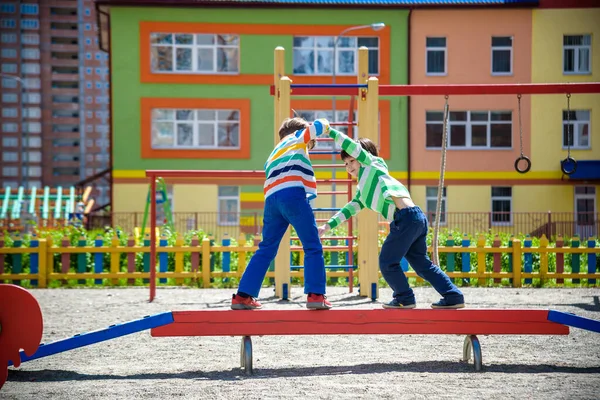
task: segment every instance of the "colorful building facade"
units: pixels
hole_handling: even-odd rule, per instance
[[[273,101],[268,90],[273,81],[273,51],[278,46],[285,48],[286,74],[296,83],[356,83],[356,53],[359,46],[368,46],[370,75],[379,77],[380,84],[510,83],[599,81],[598,42],[590,41],[589,73],[564,75],[562,70],[563,38],[571,34],[572,24],[584,37],[597,35],[597,10],[542,8],[538,1],[497,1],[493,8],[483,6],[489,2],[468,1],[470,8],[449,6],[442,0],[435,9],[419,6],[418,1],[377,4],[368,9],[341,5],[336,10],[319,8],[319,2],[310,2],[306,8],[264,7],[215,8],[211,1],[194,2],[195,7],[143,6],[143,2],[127,2],[137,7],[118,6],[114,0],[97,1],[101,12],[110,14],[110,35],[100,32],[111,47],[113,210],[118,214],[144,211],[148,188],[144,169],[260,170],[273,145]],[[456,212],[495,212],[497,225],[510,225],[513,212],[576,210],[575,192],[580,183],[596,196],[584,206],[597,211],[598,181],[564,179],[559,162],[568,152],[559,142],[563,124],[553,122],[564,107],[565,95],[523,96],[520,100],[520,124],[517,94],[513,96],[450,96],[450,131],[444,205],[445,214]],[[432,211],[435,207],[440,161],[442,96],[381,97],[380,108],[380,149],[394,176],[407,183],[417,204]],[[262,179],[169,179],[168,183],[174,213],[201,212],[262,212]],[[340,121],[348,120],[348,98],[292,98],[292,109],[308,119],[324,116]],[[597,94],[572,96],[574,110],[589,110],[588,149],[573,148],[571,154],[578,160],[600,160],[599,148],[591,147],[600,135],[590,122],[599,108]],[[521,150],[532,159],[532,170],[526,174],[516,173],[513,165]],[[332,206],[331,195],[319,196],[317,206]],[[316,156],[313,163],[332,163],[331,156]],[[367,25],[384,22],[385,28],[373,31]],[[363,25],[367,27],[339,36],[345,29]],[[322,171],[317,177],[331,177],[332,171]],[[345,201],[345,195],[335,200],[340,207]],[[333,49],[338,55],[334,72]]]

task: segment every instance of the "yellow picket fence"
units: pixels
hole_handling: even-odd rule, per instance
[[[498,284],[503,279],[509,279],[512,286],[516,288],[540,279],[541,284],[552,281],[560,285],[567,280],[579,285],[584,278],[589,285],[597,285],[600,278],[597,255],[600,251],[594,239],[589,239],[583,248],[577,236],[569,243],[564,243],[560,237],[552,247],[543,235],[539,247],[532,247],[532,241],[529,237],[522,242],[515,238],[506,246],[501,246],[498,238],[491,246],[486,246],[484,236],[472,243],[465,234],[460,246],[454,245],[454,239],[450,237],[445,246],[438,247],[439,253],[446,255],[444,268],[450,277],[462,280],[464,286],[475,282],[483,286],[492,282]],[[150,277],[150,243],[148,235],[140,246],[131,237],[125,247],[115,238],[107,245],[101,237],[96,238],[93,246],[88,246],[84,237],[80,238],[78,246],[72,246],[66,238],[55,244],[49,239],[32,238],[29,247],[22,247],[22,240],[17,236],[12,247],[6,247],[0,239],[0,282],[16,282],[29,279],[32,286],[44,288],[52,281],[78,280],[82,284],[93,279],[95,284],[124,284],[118,280],[127,279],[130,285],[134,279],[143,279],[147,282]],[[187,246],[180,236],[172,247],[168,245],[166,238],[160,237],[157,244],[157,276],[164,285],[170,277],[175,280],[174,284],[183,284],[185,279],[199,280],[203,287],[210,287],[214,278],[240,278],[252,253],[257,250],[256,243],[232,246],[229,238],[225,236],[219,245],[209,238],[193,238]],[[348,277],[349,271],[335,265],[327,266],[327,277]],[[324,246],[324,251],[343,257],[348,253],[348,246]],[[292,246],[290,251],[299,253],[299,266],[304,263],[303,249],[299,246]],[[302,279],[303,273],[301,267],[292,266],[291,277]],[[508,255],[508,268],[502,268],[501,255]],[[412,270],[407,269],[406,275],[420,280]],[[552,272],[549,268],[550,255],[554,258]],[[247,243],[242,234],[237,243]],[[28,263],[23,262],[25,253],[29,255]],[[214,268],[217,258],[220,262],[220,268]],[[266,277],[274,277],[274,272],[269,271]],[[175,259],[169,263],[169,254]],[[470,262],[473,256],[477,262]]]

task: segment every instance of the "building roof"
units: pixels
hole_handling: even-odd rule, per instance
[[[376,7],[405,7],[409,8],[416,7],[473,6],[474,7],[497,6],[537,6],[540,0],[95,0],[98,5],[123,6],[165,6],[169,7],[186,6],[270,6],[313,6]]]

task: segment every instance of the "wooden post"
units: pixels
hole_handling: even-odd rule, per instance
[[[513,242],[513,287],[521,287],[521,279],[522,263],[521,258],[522,254],[521,245],[521,241],[518,239],[514,239]]]
[[[580,273],[581,253],[571,253],[571,273],[575,276]],[[571,244],[571,248],[575,249],[580,247],[580,239],[578,235],[575,235],[572,239]],[[580,284],[580,279],[576,278],[571,280],[573,284]]]
[[[110,270],[111,274],[115,274],[119,272],[120,270],[120,253],[116,252],[112,252],[110,258]],[[118,248],[119,244],[119,240],[118,237],[113,237],[111,240],[111,246],[114,250],[114,248]],[[118,279],[114,277],[111,281],[112,285],[118,285]]]
[[[596,267],[597,257],[595,253],[588,253],[588,274],[594,274],[596,271]],[[595,238],[593,237],[589,237],[587,243],[588,248],[595,248],[596,242]],[[588,279],[588,284],[593,285],[597,284],[596,283],[596,279]]]
[[[239,280],[242,276],[246,266],[246,257],[247,253],[246,248],[242,250],[238,251],[238,258],[237,271],[236,276],[237,276]],[[244,233],[240,233],[239,237],[238,238],[238,247],[244,247],[244,248],[248,247],[246,244],[246,237]]]
[[[135,237],[130,236],[127,241],[127,246],[130,251],[127,254],[127,272],[130,273],[136,272],[136,264],[135,260],[136,254],[133,249],[136,245],[136,241]],[[136,282],[134,278],[128,278],[127,283],[128,285],[132,285]]]
[[[179,273],[183,272],[184,264],[183,266],[184,253],[181,248],[184,244],[183,237],[179,234],[176,239],[175,244],[177,251],[175,251],[175,273]],[[176,278],[175,281],[176,285],[180,285],[183,284],[183,278]]]
[[[528,252],[524,252],[524,267],[523,269],[525,273],[532,273],[533,271],[533,255],[529,250]],[[532,240],[530,236],[526,234],[526,237],[523,244],[524,244],[524,248],[526,248],[530,249],[532,245]],[[532,278],[526,278],[524,281],[525,284],[532,284]]]
[[[450,252],[446,254],[447,260],[446,268],[446,272],[454,272],[455,270],[455,254],[454,252]],[[455,242],[453,237],[451,233],[447,238],[446,245],[446,247],[453,247],[455,246]],[[456,278],[451,278],[452,282],[456,283],[457,282]]]
[[[39,276],[38,283],[38,288],[47,288],[47,273],[48,275],[47,266],[47,261],[48,257],[47,252],[47,239],[39,239],[39,255],[38,262],[39,266],[38,275]]]
[[[49,283],[51,274],[54,272],[54,262],[53,243],[52,239],[49,235],[46,239],[46,245],[47,253],[46,264],[47,262],[46,269],[46,273],[47,283]]]
[[[285,299],[285,294],[290,295],[291,272],[290,263],[290,255],[291,257],[290,245],[291,229],[288,227],[282,239],[276,256],[274,265],[275,273],[275,295],[281,299]],[[279,142],[278,130],[283,120],[289,116],[291,105],[291,79],[286,76],[282,76],[279,82],[279,106],[277,120],[275,124],[275,145]],[[284,291],[284,284],[287,285],[287,290]]]
[[[202,242],[202,271],[203,287],[206,288],[210,287],[210,259],[211,253],[210,238],[204,238]]]
[[[83,273],[87,272],[87,253],[78,253],[76,257],[77,267],[77,273]],[[86,247],[87,243],[87,239],[85,236],[81,235],[78,240],[77,247]],[[79,279],[78,282],[79,284],[83,284],[87,283],[85,279]]]
[[[496,273],[500,273],[502,269],[501,260],[501,254],[499,253],[494,253],[493,256],[493,272]],[[492,244],[492,247],[497,248],[501,246],[501,242],[498,234],[496,234],[494,238],[494,240]],[[494,283],[501,283],[501,278],[494,278]]]
[[[485,237],[482,235],[480,235],[477,242],[478,253],[477,254],[477,264],[478,286],[485,286],[486,280],[484,276],[486,269],[486,257],[487,253],[485,251]]]
[[[547,238],[545,234],[543,234],[540,239],[539,247],[540,251],[540,274],[541,286],[543,287],[547,280],[548,268],[548,254],[546,250],[549,244],[549,240]]]
[[[357,263],[359,271],[360,292],[360,296],[366,296],[374,300],[378,298],[378,288],[379,272],[378,259],[379,255],[378,232],[378,214],[371,210],[363,209],[358,218],[358,230],[359,234],[358,243],[358,258]],[[359,112],[359,136],[367,138],[373,141],[376,146],[378,146],[378,108],[379,104],[378,83],[378,79],[374,77],[368,78],[366,100],[358,102]]]
[[[104,254],[98,251],[94,253],[94,273],[102,273],[104,269]],[[97,249],[103,247],[103,238],[101,235],[97,235],[94,241],[94,245]],[[95,279],[94,282],[97,286],[102,284],[102,279]],[[112,258],[112,253],[111,256]]]
[[[39,274],[39,267],[40,263],[39,252],[39,240],[36,233],[33,233],[30,242],[29,247],[38,249],[38,253],[30,253],[29,256],[30,274]],[[37,279],[31,279],[30,282],[32,286],[37,286],[39,283]]]
[[[563,274],[564,272],[564,253],[562,252],[557,251],[556,256],[556,273],[559,274]],[[563,239],[564,238],[560,235],[559,234],[556,240],[555,247],[557,249],[562,248],[564,243]],[[562,284],[564,283],[564,279],[562,278],[557,278],[556,281],[557,284]]]

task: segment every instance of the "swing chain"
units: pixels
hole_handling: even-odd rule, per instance
[[[567,158],[561,161],[561,169],[564,174],[569,175],[573,174],[577,169],[577,161],[571,157],[571,144],[573,140],[572,128],[570,122],[571,112],[570,103],[571,93],[566,93],[567,101]]]
[[[517,158],[514,165],[516,171],[523,174],[528,172],[531,167],[531,161],[528,157],[524,156],[523,147],[523,135],[522,131],[521,108],[521,101],[522,95],[518,93],[517,97],[518,101],[518,122],[519,126],[520,148],[520,157]],[[521,161],[525,161],[525,166],[522,170],[519,165]]]

